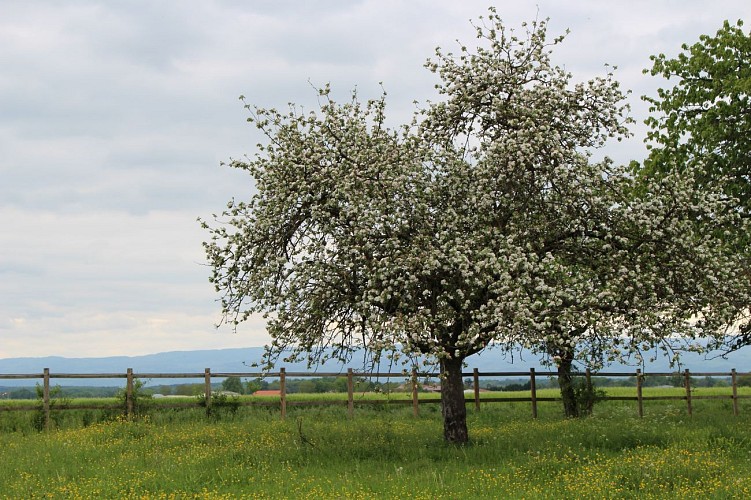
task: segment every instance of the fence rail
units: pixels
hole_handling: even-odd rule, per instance
[[[279,401],[238,401],[239,406],[280,406],[281,418],[285,418],[288,406],[327,405],[347,405],[349,417],[354,417],[354,377],[377,378],[409,378],[411,385],[411,398],[402,400],[388,399],[357,400],[358,405],[381,404],[412,405],[414,416],[419,415],[419,405],[440,403],[438,399],[419,399],[418,378],[438,377],[439,373],[414,371],[405,373],[357,372],[350,368],[345,372],[287,372],[283,367],[277,372],[213,372],[207,367],[204,372],[184,373],[134,373],[130,367],[123,373],[78,374],[72,373],[52,373],[46,367],[42,373],[22,374],[0,374],[0,380],[42,379],[42,405],[45,427],[49,427],[52,405],[50,399],[50,379],[126,379],[125,396],[125,416],[130,419],[134,412],[136,379],[174,379],[179,378],[204,379],[203,403],[176,402],[172,403],[160,403],[160,408],[186,408],[205,407],[207,411],[211,411],[212,399],[211,379],[234,377],[257,378],[278,378],[280,387]],[[638,417],[644,417],[643,401],[686,400],[687,415],[692,415],[693,401],[709,399],[731,399],[734,416],[739,414],[739,399],[751,399],[751,395],[739,395],[737,379],[742,375],[751,375],[751,373],[738,373],[735,368],[728,372],[691,372],[687,369],[682,372],[657,372],[643,373],[638,369],[634,372],[594,372],[573,373],[577,377],[584,377],[587,385],[591,390],[593,377],[613,378],[634,377],[636,381],[636,396],[610,396],[598,397],[599,401],[636,401]],[[561,401],[561,397],[538,397],[536,377],[555,377],[559,373],[550,371],[536,371],[533,367],[528,371],[513,371],[481,372],[476,368],[469,372],[463,372],[462,377],[473,377],[474,397],[465,398],[465,403],[473,403],[477,410],[485,403],[530,402],[532,418],[538,418],[538,402],[550,402]],[[347,375],[347,400],[287,401],[286,381],[288,377],[304,378],[341,377]],[[530,395],[526,397],[480,397],[480,377],[529,377]],[[685,394],[680,396],[643,396],[643,382],[646,377],[675,377],[682,376]],[[730,393],[726,395],[702,395],[692,394],[691,376],[712,377],[731,377]],[[54,410],[67,410],[98,409],[103,410],[122,409],[119,405],[66,404]],[[22,411],[39,410],[39,405],[0,405],[0,411]]]

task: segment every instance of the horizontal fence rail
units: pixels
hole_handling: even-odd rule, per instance
[[[204,379],[203,402],[188,402],[160,403],[159,408],[188,408],[205,407],[207,412],[211,411],[212,399],[211,379],[235,377],[242,378],[279,378],[278,400],[237,401],[237,406],[279,406],[282,418],[285,418],[289,406],[347,405],[349,417],[353,417],[355,404],[354,393],[354,378],[403,378],[411,384],[411,399],[379,399],[357,400],[358,405],[376,405],[381,404],[412,405],[414,416],[419,415],[419,405],[440,403],[439,399],[419,399],[419,378],[435,378],[441,375],[436,372],[401,372],[397,373],[359,372],[350,368],[345,372],[288,372],[283,367],[277,372],[213,372],[207,367],[204,372],[182,373],[134,373],[130,367],[125,373],[80,374],[70,373],[52,373],[46,367],[42,373],[22,374],[0,374],[0,380],[42,379],[42,403],[41,408],[44,413],[45,428],[48,428],[52,409],[50,387],[50,379],[126,379],[125,394],[125,414],[127,418],[133,417],[135,400],[135,379]],[[636,401],[638,417],[644,416],[643,401],[674,400],[686,401],[687,415],[692,415],[693,401],[707,399],[731,399],[734,416],[739,414],[738,400],[751,398],[751,395],[738,395],[737,380],[740,375],[751,375],[751,373],[738,373],[734,368],[729,372],[691,372],[687,369],[682,372],[657,372],[643,373],[638,369],[634,372],[572,372],[572,376],[585,378],[588,389],[592,389],[592,378],[636,378],[636,396],[607,396],[597,397],[597,401]],[[464,399],[466,403],[473,403],[478,411],[483,403],[527,402],[531,404],[531,416],[537,419],[539,402],[550,402],[561,401],[561,397],[541,397],[537,395],[536,381],[538,377],[557,377],[559,373],[552,371],[536,371],[533,367],[528,371],[511,371],[481,372],[476,368],[470,372],[462,372],[462,378],[472,377],[474,394]],[[347,400],[287,401],[286,381],[287,377],[306,378],[343,377],[347,377]],[[480,377],[525,377],[529,379],[529,397],[480,397]],[[643,396],[643,382],[646,377],[671,377],[682,376],[685,393],[679,396]],[[730,377],[729,395],[702,395],[692,394],[691,376],[708,377]],[[114,410],[123,409],[121,405],[66,404],[53,408],[57,410]],[[0,405],[0,411],[21,411],[40,410],[39,405]]]

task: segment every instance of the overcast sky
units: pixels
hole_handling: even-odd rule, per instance
[[[330,82],[337,96],[345,96],[356,85],[362,98],[378,97],[380,81],[389,95],[390,116],[396,121],[409,119],[414,108],[412,101],[431,98],[435,78],[421,66],[437,46],[454,50],[457,40],[473,42],[471,20],[487,12],[488,1],[424,0],[304,1],[22,1],[0,0],[0,358],[31,356],[82,356],[138,355],[166,351],[263,345],[267,338],[261,320],[244,324],[236,335],[228,328],[214,328],[221,316],[200,243],[207,237],[195,220],[222,210],[229,198],[248,199],[253,188],[247,175],[219,165],[221,161],[251,153],[260,138],[248,123],[238,96],[263,107],[285,107],[287,102],[315,106],[313,86]],[[653,53],[677,54],[682,42],[695,42],[701,34],[714,34],[725,19],[751,21],[751,1],[649,1],[519,0],[494,3],[503,19],[512,27],[533,19],[549,17],[551,35],[572,31],[554,58],[580,79],[603,74],[605,63],[618,66],[617,77],[632,92],[632,116],[640,123],[646,111],[638,96],[652,92],[662,82],[641,73]],[[643,126],[634,126],[635,138],[605,151],[619,161],[644,158]]]

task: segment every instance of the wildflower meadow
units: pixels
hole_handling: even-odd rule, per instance
[[[485,404],[479,411],[469,407],[470,443],[464,446],[448,445],[440,438],[441,416],[438,404],[423,405],[417,418],[407,406],[370,406],[359,408],[351,419],[343,406],[291,408],[284,420],[276,408],[244,408],[208,419],[201,409],[153,410],[138,418],[90,418],[74,423],[70,417],[53,430],[40,432],[20,424],[20,412],[0,413],[0,441],[4,464],[0,471],[0,498],[539,498],[748,498],[751,494],[751,403],[743,399],[740,415],[734,416],[727,400],[698,401],[690,418],[680,401],[651,401],[642,419],[636,416],[632,402],[610,401],[597,404],[591,418],[564,419],[558,403],[543,405],[537,420],[530,417],[528,403]]]

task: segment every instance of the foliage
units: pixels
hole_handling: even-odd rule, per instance
[[[579,377],[574,380],[574,397],[578,410],[578,415],[591,416],[593,412],[594,405],[602,400],[606,395],[605,391],[597,387],[597,384],[590,382],[589,383],[583,378]]]
[[[143,380],[135,378],[133,382],[131,397],[132,411],[132,416],[138,418],[144,417],[152,406],[152,394],[144,388],[146,384]],[[122,388],[116,392],[115,397],[122,409],[123,415],[127,415],[128,407],[127,388]]]
[[[63,412],[56,411],[64,408],[70,404],[70,399],[63,394],[62,386],[57,385],[49,389],[49,402],[48,407],[49,413],[45,410],[44,403],[44,387],[37,383],[35,388],[38,409],[34,413],[33,419],[34,427],[37,431],[41,431],[48,430],[48,424],[58,426],[63,419]]]
[[[222,390],[227,391],[233,392],[239,394],[245,394],[245,388],[242,382],[238,376],[232,376],[225,379],[221,384]]]
[[[252,394],[259,390],[264,390],[269,388],[269,383],[261,378],[254,378],[256,379],[246,381],[246,389],[245,394]]]
[[[730,201],[730,207],[742,215],[747,223],[751,215],[751,116],[748,111],[751,106],[751,33],[744,33],[741,20],[732,25],[727,20],[714,36],[702,35],[694,45],[683,44],[681,53],[676,58],[669,58],[664,54],[652,56],[653,66],[647,73],[676,81],[672,88],[658,89],[657,97],[643,97],[650,105],[651,117],[645,122],[652,128],[647,137],[651,151],[639,175],[644,177],[661,176],[693,168],[699,174],[692,176],[699,189],[720,189]],[[727,227],[719,233],[725,241],[728,253],[745,254],[745,260],[737,266],[735,279],[746,285],[735,297],[739,312],[730,336],[717,339],[710,347],[733,351],[751,343],[751,326],[749,320],[751,269],[748,225],[744,223]]]
[[[751,34],[743,31],[743,24],[740,20],[732,26],[727,20],[714,36],[704,35],[693,45],[683,44],[681,53],[675,58],[669,58],[664,54],[652,56],[653,66],[648,72],[652,75],[676,80],[674,87],[658,90],[657,97],[643,97],[650,105],[651,116],[646,122],[651,128],[648,138],[653,148],[646,164],[648,173],[666,172],[696,164],[701,164],[704,174],[695,180],[702,184],[722,183],[727,195],[736,199],[740,210],[747,216],[751,215],[751,119],[747,110],[751,107]]]
[[[286,392],[290,394],[299,393],[347,393],[347,377],[321,377],[319,378],[308,378],[304,379],[292,378],[287,378],[285,382]],[[356,392],[385,392],[393,390],[401,384],[394,382],[382,382],[370,380],[365,377],[353,377],[353,390]],[[274,390],[278,390],[280,387],[278,379],[267,383],[265,388]]]
[[[205,408],[206,416],[212,420],[217,421],[227,417],[234,417],[240,407],[240,397],[234,396],[219,392],[211,392],[210,405],[207,405],[205,394],[197,396],[198,403]]]
[[[531,383],[528,381],[524,383],[514,383],[507,385],[501,387],[500,390],[505,391],[529,391],[531,388]]]
[[[0,399],[21,399],[32,400],[36,398],[36,392],[33,386],[31,387],[4,387],[0,388]]]
[[[751,374],[746,374],[742,375],[739,375],[736,382],[738,387],[751,387]]]
[[[595,368],[677,338],[690,339],[726,323],[729,309],[717,289],[734,270],[734,263],[718,252],[712,235],[736,221],[712,192],[694,192],[690,175],[668,176],[639,194],[628,169],[606,160],[593,162],[590,154],[607,140],[627,135],[624,96],[612,73],[577,84],[569,73],[551,63],[550,52],[564,37],[548,40],[545,20],[523,25],[522,36],[506,28],[493,8],[477,27],[478,48],[462,46],[458,55],[439,50],[425,66],[439,77],[440,101],[423,106],[411,124],[394,129],[387,127],[385,97],[361,103],[354,92],[350,101],[338,105],[328,86],[320,90],[320,110],[306,114],[294,107],[286,113],[246,105],[252,122],[268,137],[254,158],[231,164],[250,173],[257,191],[248,202],[232,200],[214,228],[204,222],[212,237],[204,245],[226,322],[235,325],[263,312],[272,341],[265,356],[270,367],[284,352],[291,359],[348,358],[355,349],[364,348],[375,357],[422,356],[441,363],[445,438],[453,443],[467,441],[461,369],[465,359],[489,346],[532,348],[570,373],[575,358]]]
[[[117,387],[78,386],[69,386],[60,386],[60,394],[68,398],[110,397],[114,396],[118,389]],[[0,399],[4,398],[13,399],[35,399],[37,396],[37,389],[32,385],[29,386],[11,387],[4,386],[0,387]]]

